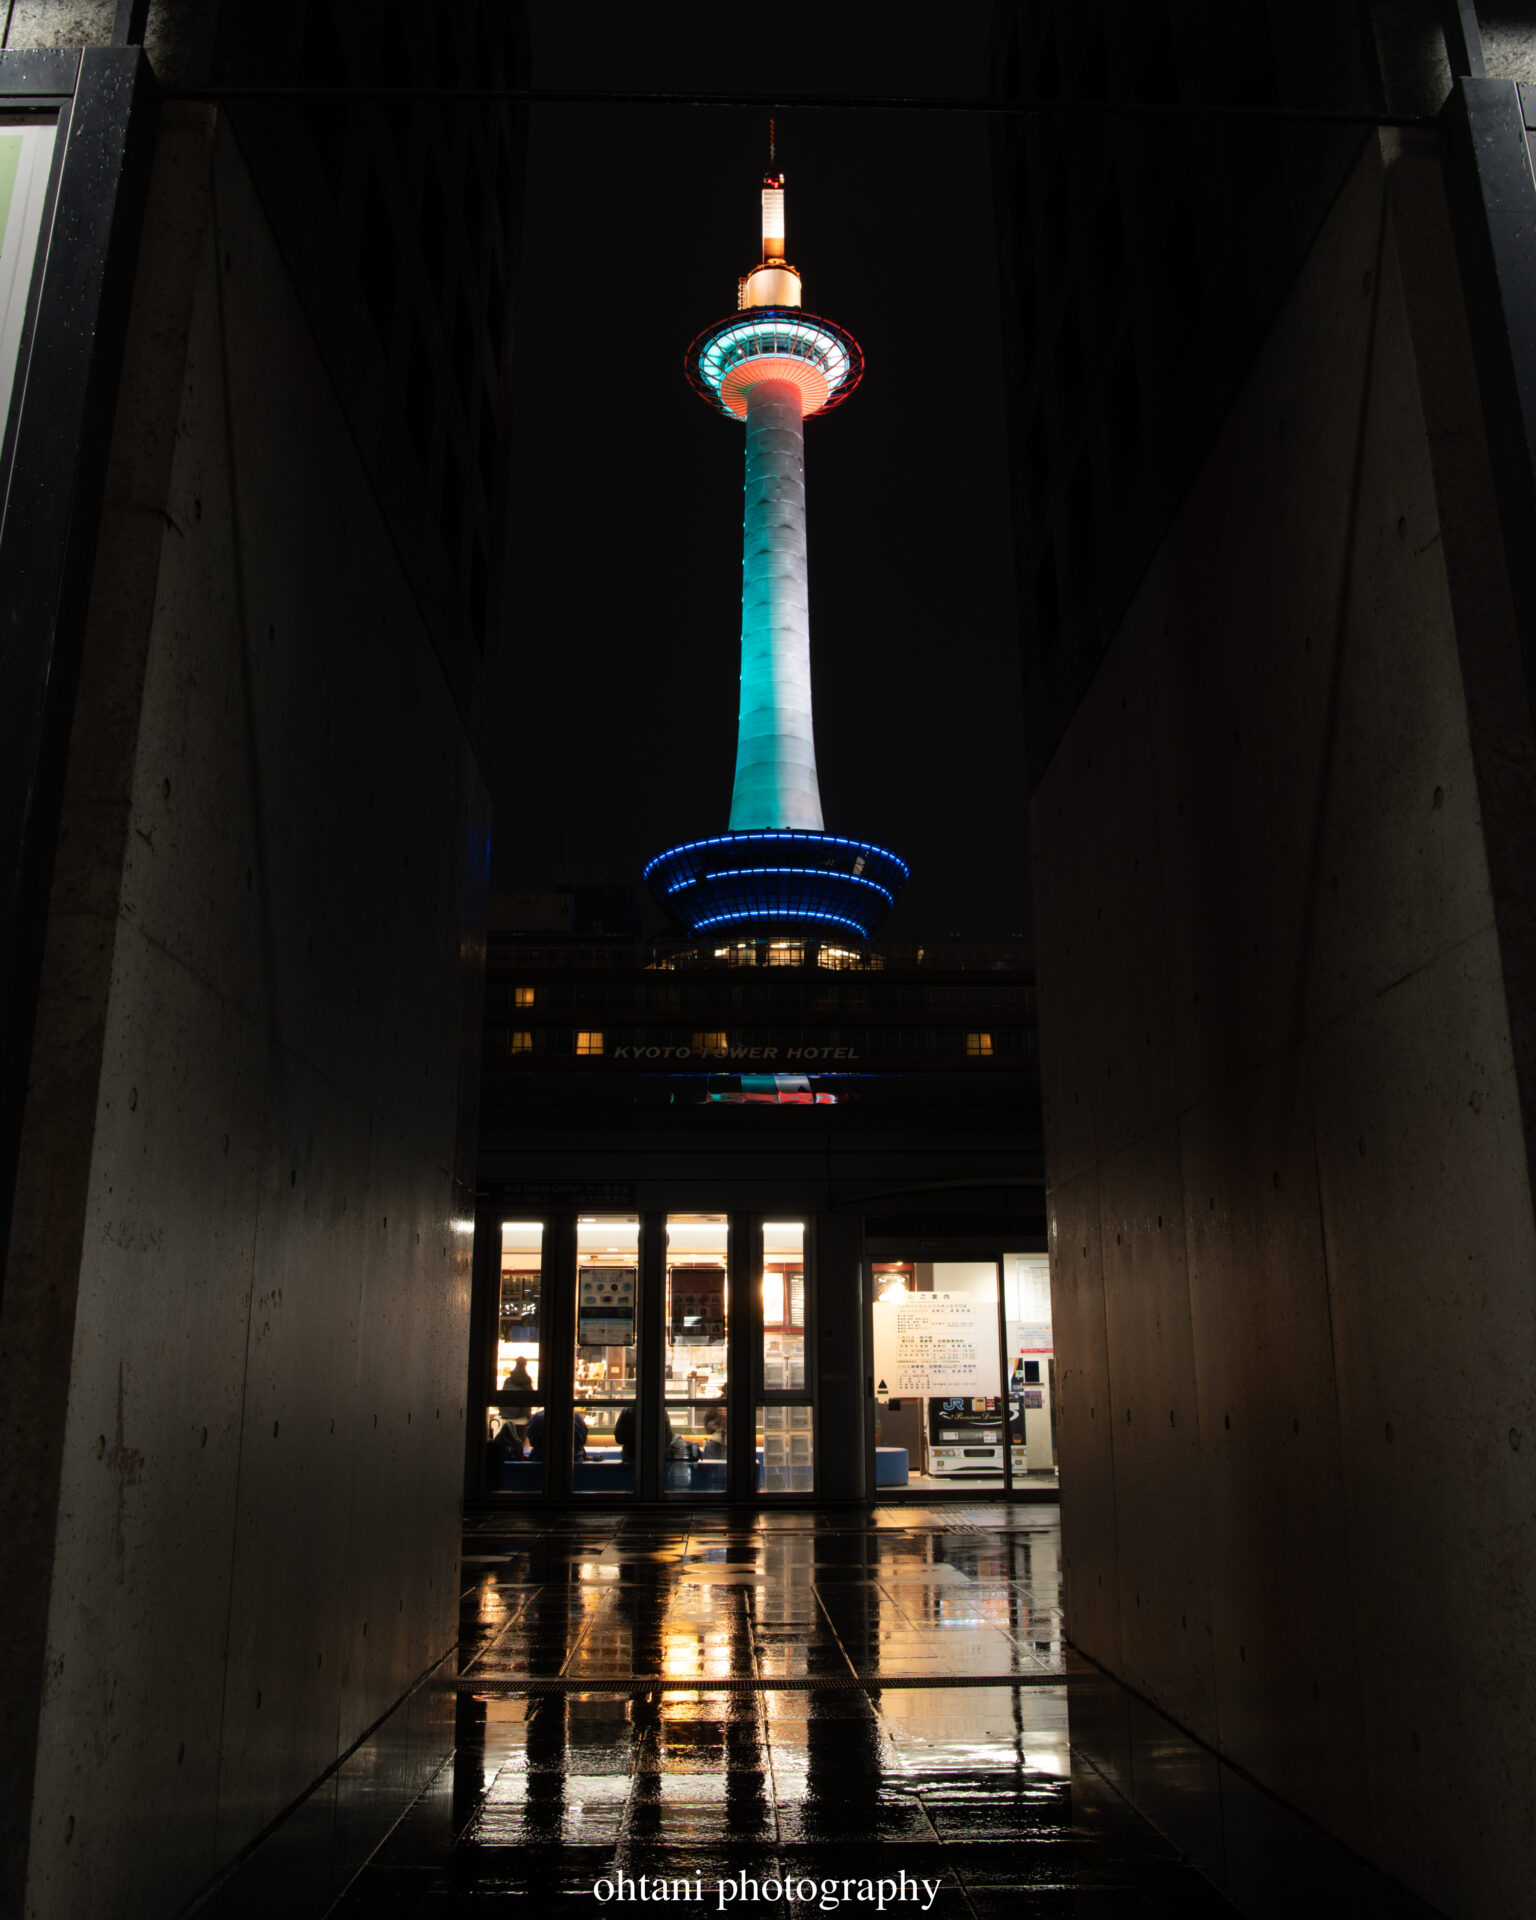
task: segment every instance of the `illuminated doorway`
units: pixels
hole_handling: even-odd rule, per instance
[[[1055,1443],[1054,1374],[1048,1259],[1044,1253],[1009,1253],[986,1259],[925,1259],[888,1250],[867,1266],[867,1294],[870,1304],[872,1471],[877,1493],[964,1494],[1054,1490],[1058,1484]]]

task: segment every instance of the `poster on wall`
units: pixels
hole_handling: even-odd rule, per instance
[[[725,1272],[719,1267],[674,1267],[671,1276],[670,1333],[674,1344],[717,1344],[725,1338]]]
[[[634,1269],[581,1269],[579,1280],[577,1344],[583,1346],[631,1346],[634,1342],[634,1323],[636,1274]]]
[[[999,1356],[995,1301],[957,1293],[937,1292],[913,1294],[874,1303],[875,1398],[882,1400],[907,1395],[994,1395],[998,1392]]]

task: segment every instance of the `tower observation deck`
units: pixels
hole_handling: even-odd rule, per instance
[[[695,391],[726,417],[745,423],[746,451],[740,702],[735,776],[728,832],[671,846],[648,862],[643,876],[664,908],[690,934],[803,930],[869,937],[909,876],[903,860],[869,841],[826,833],[819,794],[812,716],[804,474],[804,420],[845,402],[860,381],[864,362],[858,344],[839,325],[802,309],[800,273],[785,259],[784,176],[767,175],[762,188],[762,261],[739,281],[737,313],[708,327],[687,350],[686,372]]]

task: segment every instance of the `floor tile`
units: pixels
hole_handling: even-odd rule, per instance
[[[1057,1520],[1049,1509],[935,1505],[858,1514],[621,1515],[474,1515],[466,1529],[457,1738],[451,1790],[457,1845],[440,1866],[398,1860],[355,1883],[345,1920],[439,1920],[513,1912],[612,1912],[592,1889],[617,1873],[703,1884],[706,1902],[676,1911],[719,1912],[718,1883],[730,1876],[780,1883],[777,1902],[725,1907],[788,1919],[831,1911],[865,1914],[875,1906],[802,1898],[810,1882],[908,1877],[937,1887],[927,1911],[948,1920],[1225,1913],[1220,1898],[1167,1848],[1128,1848],[1120,1828],[1095,1839],[1074,1812],[1071,1689],[1103,1682],[1063,1646]],[[975,1674],[1035,1676],[1061,1671],[1060,1684],[944,1685]]]

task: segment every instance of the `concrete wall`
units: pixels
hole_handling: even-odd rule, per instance
[[[221,0],[150,0],[143,42],[157,79],[164,85],[194,85],[206,77],[213,50]],[[14,0],[8,7],[1,45],[9,49],[68,48],[111,43],[117,0]]]
[[[1266,1786],[1450,1915],[1527,1911],[1536,1855],[1526,1778],[1533,1696],[1531,1447],[1536,1446],[1536,1245],[1518,1032],[1525,1026],[1533,743],[1434,145],[1367,144],[1193,490],[1185,500],[1037,788],[1032,813],[1069,1634],[1077,1644]]]
[[[25,1912],[36,1917],[166,1915],[198,1892],[401,1701],[454,1643],[487,793],[456,708],[235,143],[204,110],[167,110],[122,389],[77,715],[4,1307],[0,1384],[8,1408],[7,1507],[25,1513],[12,1630],[43,1662],[31,1809]],[[382,1777],[331,1773],[310,1801],[307,1861],[315,1910],[380,1834],[376,1822],[444,1755],[445,1736],[403,1716]]]

